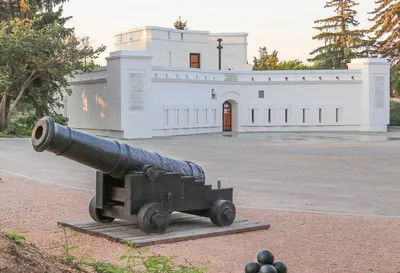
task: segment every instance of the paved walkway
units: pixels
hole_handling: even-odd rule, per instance
[[[222,187],[234,187],[236,206],[272,209],[297,210],[353,214],[391,216],[400,217],[400,167],[400,132],[395,131],[387,133],[278,133],[202,135],[131,141],[125,142],[171,157],[193,161],[203,166],[207,176],[207,183],[215,185],[217,180],[222,180]],[[95,183],[95,171],[79,164],[46,152],[40,154],[35,152],[28,140],[10,140],[0,139],[0,169],[39,180],[94,191]]]

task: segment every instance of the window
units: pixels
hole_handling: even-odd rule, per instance
[[[271,123],[271,109],[268,109],[268,123]]]
[[[170,68],[172,65],[172,52],[167,52],[168,56],[169,64]]]
[[[264,90],[259,90],[258,93],[258,97],[260,98],[264,98]]]
[[[200,53],[190,53],[190,68],[200,68]]]
[[[208,116],[207,109],[204,109],[205,119],[205,124],[208,124]]]
[[[319,108],[319,123],[323,122],[322,121],[322,110],[323,109]]]
[[[212,93],[211,91],[212,95],[211,98],[215,100],[216,98],[217,100],[217,96],[215,90],[216,89],[212,89]]]
[[[336,108],[336,122],[339,122],[339,108]]]
[[[255,110],[253,109],[251,109],[251,122],[254,123],[255,119],[255,112],[254,114]]]
[[[288,121],[288,109],[285,109],[285,123],[289,122]]]
[[[189,125],[189,109],[185,109],[185,115],[186,125]]]
[[[176,125],[179,125],[179,109],[176,109]]]
[[[169,124],[169,111],[170,110],[166,109],[164,111],[164,116],[165,120],[164,121],[166,126],[170,125]]]
[[[199,123],[199,109],[195,109],[195,113],[196,125],[200,124]]]
[[[306,109],[302,109],[302,122],[305,123],[306,121]]]
[[[214,124],[215,126],[217,123],[217,118],[216,109],[213,109]]]

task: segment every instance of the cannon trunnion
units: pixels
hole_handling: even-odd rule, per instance
[[[236,209],[233,203],[233,188],[222,189],[219,180],[217,190],[205,184],[205,176],[202,168],[192,162],[173,159],[135,147],[98,137],[57,124],[51,117],[44,117],[37,123],[32,132],[32,145],[36,152],[48,151],[96,169],[96,193],[89,204],[89,213],[93,220],[100,223],[107,224],[119,219],[137,223],[140,229],[146,233],[163,233],[168,229],[170,213],[175,212],[180,212],[209,218],[214,225],[221,226],[228,226],[232,224],[236,216]]]

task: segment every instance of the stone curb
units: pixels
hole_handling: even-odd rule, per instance
[[[31,139],[29,138],[0,138],[0,141],[18,141],[18,142],[20,141],[25,142],[23,141],[30,142],[31,142]]]

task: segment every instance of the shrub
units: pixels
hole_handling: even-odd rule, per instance
[[[396,102],[391,102],[390,107],[390,125],[395,126],[400,126],[400,103]]]
[[[132,242],[122,242],[128,246],[128,250],[122,255],[120,257],[121,264],[116,264],[100,261],[96,261],[90,264],[93,269],[96,273],[126,273],[133,272],[148,273],[152,272],[163,273],[205,273],[209,270],[206,266],[198,267],[192,265],[186,261],[187,265],[178,264],[173,260],[177,257],[171,256],[172,257],[148,253],[148,248],[136,248]]]
[[[10,122],[8,126],[7,133],[7,134],[11,135],[22,136],[30,136],[33,129],[36,123],[40,118],[34,115],[21,115],[16,118],[16,120]],[[62,125],[67,125],[68,123],[68,118],[58,114],[52,116],[55,121],[56,122]]]
[[[55,121],[57,123],[61,125],[67,126],[68,124],[68,120],[69,122],[68,118],[63,116],[59,114],[55,114],[57,115],[53,115],[52,117]]]
[[[35,116],[31,115],[19,115],[16,120],[10,122],[8,126],[7,132],[11,135],[22,136],[29,136],[34,126],[38,120],[39,119]]]
[[[71,245],[71,236],[78,236],[78,233],[66,227],[57,224],[63,234],[65,242],[61,248],[63,258],[68,261],[76,265],[80,268],[98,273],[181,273],[204,273],[208,272],[208,268],[205,266],[210,262],[204,262],[200,268],[191,264],[185,259],[186,263],[184,265],[175,262],[175,256],[166,256],[150,253],[148,248],[137,248],[134,243],[125,241],[120,242],[127,246],[126,250],[119,258],[119,262],[113,263],[103,261],[99,261],[89,256],[83,257],[82,259],[74,256],[73,251],[80,247],[76,245]],[[71,231],[72,235],[67,232],[67,231]]]

